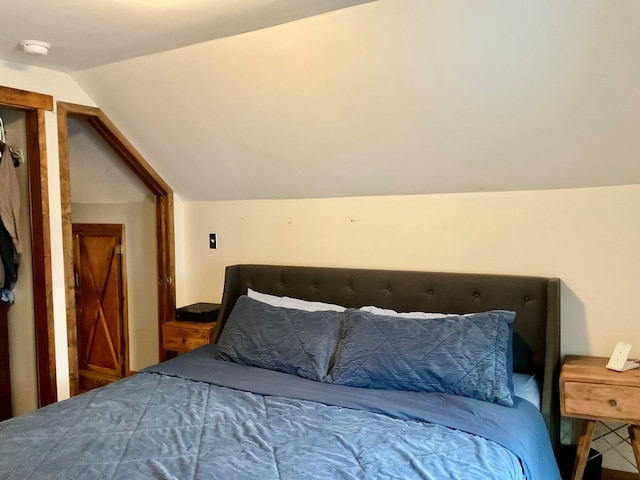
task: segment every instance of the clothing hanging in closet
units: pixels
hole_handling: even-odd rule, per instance
[[[13,303],[15,299],[14,289],[18,276],[18,268],[22,250],[18,234],[20,202],[20,195],[18,181],[14,166],[16,149],[12,149],[6,142],[4,126],[0,118],[0,256],[1,260],[0,277],[0,300],[4,302]]]

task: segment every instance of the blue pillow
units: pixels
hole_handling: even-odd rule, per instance
[[[435,319],[410,319],[377,315],[362,311],[349,309],[345,314],[342,337],[337,348],[334,366],[327,381],[338,384],[367,388],[450,393],[513,407],[513,391],[510,387],[509,347],[515,313],[506,311],[494,311]]]
[[[241,296],[232,310],[218,342],[216,358],[248,366],[252,366],[289,373],[320,382],[325,378],[340,335],[342,313],[329,311],[311,312],[272,306],[245,296]]]

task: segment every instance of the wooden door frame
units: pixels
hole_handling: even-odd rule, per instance
[[[25,112],[27,136],[27,164],[29,180],[31,243],[35,328],[36,360],[38,391],[38,407],[54,403],[57,399],[53,302],[49,202],[45,122],[45,111],[53,111],[53,96],[0,86],[0,105]]]
[[[67,328],[69,352],[69,368],[71,395],[78,394],[78,375],[75,298],[73,270],[73,249],[68,135],[68,117],[82,120],[112,149],[117,156],[148,189],[155,196],[156,214],[158,297],[159,361],[168,359],[167,352],[162,346],[162,324],[173,319],[175,310],[175,256],[173,191],[99,108],[62,102],[57,102],[58,133],[63,243],[65,271],[65,285],[67,312]]]

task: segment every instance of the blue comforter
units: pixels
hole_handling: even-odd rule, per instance
[[[423,394],[360,389],[319,383],[289,375],[214,360],[212,347],[207,347],[151,368],[125,380],[58,403],[18,418],[0,423],[0,479],[188,479],[434,479],[558,480],[559,476],[541,416],[531,404],[518,398],[515,409],[444,394]]]

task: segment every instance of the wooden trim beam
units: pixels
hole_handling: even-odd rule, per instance
[[[53,97],[49,95],[41,94],[8,87],[0,86],[0,102],[3,106],[14,107],[20,109],[42,110],[51,111],[53,110]]]
[[[57,102],[59,136],[60,169],[63,227],[63,240],[65,256],[65,275],[67,302],[67,320],[69,340],[69,365],[72,396],[79,391],[78,377],[75,297],[73,274],[73,251],[68,136],[68,118],[75,118],[85,121],[148,189],[156,198],[156,218],[158,294],[159,361],[165,360],[168,356],[162,342],[162,323],[173,320],[175,308],[175,249],[173,203],[173,191],[112,122],[99,108],[63,102]]]
[[[38,375],[38,405],[41,407],[57,401],[55,357],[55,333],[53,306],[53,283],[52,278],[50,224],[48,186],[48,171],[46,159],[46,143],[44,134],[45,126],[43,110],[27,111],[27,132],[44,132],[40,135],[28,135],[28,157],[30,201],[31,221],[34,314],[36,322],[36,356]],[[41,161],[32,161],[39,158]]]
[[[74,396],[80,393],[79,378],[79,370],[77,352],[76,312],[73,261],[73,244],[70,185],[68,134],[67,110],[58,101],[57,110],[59,164],[62,226],[65,288],[67,336],[69,371],[70,395]]]
[[[171,189],[108,117],[98,108],[62,102],[58,102],[58,110],[63,109],[69,117],[86,120],[89,125],[94,129],[98,136],[104,141],[147,187],[155,195],[165,195],[172,191]]]

